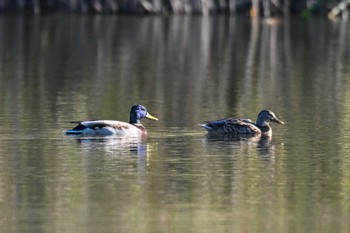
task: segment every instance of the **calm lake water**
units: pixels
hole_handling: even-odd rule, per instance
[[[172,17],[90,16],[53,16],[31,17],[0,16],[0,220],[0,228],[4,232],[247,232],[314,232],[321,233],[350,231],[350,23],[346,21],[333,22],[322,18],[298,19],[273,23],[265,21],[255,22],[245,17],[224,17],[176,16]],[[144,104],[160,121],[143,121],[149,132],[147,139],[140,141],[121,138],[80,138],[65,136],[63,131],[72,127],[71,120],[112,119],[128,121],[130,108],[135,103]],[[271,109],[286,125],[272,125],[274,133],[271,142],[255,140],[235,140],[231,138],[209,138],[198,124],[204,121],[234,116],[255,119],[260,109]]]

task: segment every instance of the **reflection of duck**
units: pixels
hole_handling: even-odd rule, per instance
[[[149,114],[144,106],[140,105],[135,105],[131,107],[130,115],[130,119],[129,123],[123,122],[122,121],[108,120],[85,121],[79,122],[71,122],[74,123],[78,123],[78,125],[72,129],[64,132],[67,134],[79,135],[88,136],[94,136],[98,135],[103,136],[109,136],[113,135],[120,136],[141,136],[147,134],[146,128],[141,124],[140,120],[143,118],[147,118],[153,120],[158,120],[157,118]]]
[[[207,130],[209,134],[220,135],[226,134],[233,135],[255,135],[272,136],[272,130],[270,126],[269,127],[269,122],[274,122],[280,124],[285,124],[277,118],[274,113],[268,110],[262,110],[258,115],[256,123],[248,119],[238,119],[230,118],[212,121],[208,121],[200,126],[204,127]]]
[[[210,133],[205,136],[205,142],[212,143],[219,143],[225,146],[229,145],[233,145],[235,147],[239,147],[242,145],[256,145],[256,148],[261,149],[267,149],[267,150],[271,149],[271,141],[272,137],[270,136],[263,136],[258,134],[252,135],[243,135],[221,134],[210,134]]]
[[[83,149],[90,152],[93,151],[103,151],[112,155],[115,156],[131,154],[136,154],[140,156],[147,156],[147,145],[142,137],[77,137],[76,140],[81,145]]]

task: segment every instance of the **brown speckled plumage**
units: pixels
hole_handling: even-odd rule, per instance
[[[259,114],[257,118],[257,122],[255,123],[248,119],[243,119],[237,118],[239,119],[230,118],[212,121],[208,121],[200,125],[203,127],[211,134],[215,134],[222,135],[220,134],[241,135],[257,135],[259,134],[267,136],[272,136],[272,130],[270,126],[269,127],[269,122],[273,122],[281,124],[285,124],[282,121],[278,120],[274,113],[268,110],[262,110]]]

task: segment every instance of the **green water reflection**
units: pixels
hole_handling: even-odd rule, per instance
[[[350,232],[350,155],[349,151],[350,107],[349,65],[350,59],[348,21],[331,22],[321,19],[293,19],[277,24],[251,21],[243,17],[197,17],[177,16],[171,17],[57,16],[27,17],[1,16],[0,27],[0,121],[0,207],[0,227],[5,232]],[[70,120],[115,119],[127,121],[131,104],[142,103],[159,118],[159,122],[143,121],[149,132],[148,140],[140,141],[113,138],[85,139],[64,136],[63,131],[71,127]],[[257,113],[264,108],[272,109],[286,125],[273,125],[274,135],[271,142],[208,138],[198,124],[204,121],[231,116],[255,118]]]

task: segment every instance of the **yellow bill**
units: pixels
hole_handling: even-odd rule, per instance
[[[148,113],[147,113],[145,117],[151,120],[159,121],[157,120],[159,119],[155,117]]]

